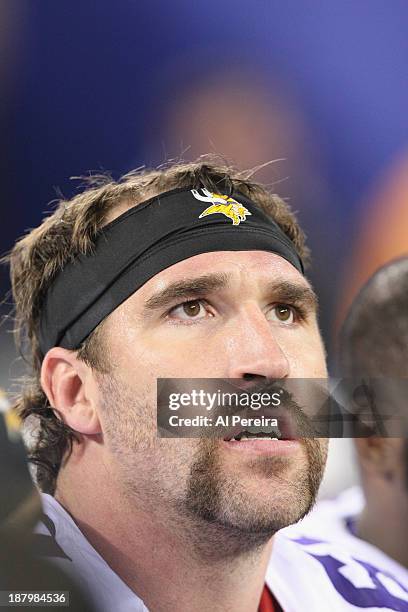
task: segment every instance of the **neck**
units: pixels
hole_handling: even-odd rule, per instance
[[[357,536],[370,543],[403,566],[408,568],[408,549],[406,545],[408,538],[408,496],[405,490],[389,485],[390,490],[378,492],[377,489],[375,496],[366,491],[367,503],[356,523]]]
[[[99,471],[86,473],[83,468],[79,472],[70,462],[60,471],[55,497],[71,515],[86,538],[113,570],[144,602],[147,607],[158,612],[173,610],[182,612],[193,609],[219,611],[229,609],[239,612],[257,612],[272,546],[271,538],[267,543],[249,546],[242,534],[240,547],[237,535],[201,521],[189,519],[163,510],[162,504],[153,504],[144,499],[129,500],[118,487],[116,481],[105,474],[95,482],[95,475]]]

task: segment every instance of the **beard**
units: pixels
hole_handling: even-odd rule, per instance
[[[227,468],[222,441],[211,438],[191,439],[163,439],[158,437],[155,411],[151,389],[137,392],[124,382],[107,375],[100,375],[99,380],[101,392],[101,415],[104,426],[104,434],[117,470],[116,476],[124,494],[133,507],[139,507],[161,522],[168,521],[173,531],[178,530],[193,543],[201,556],[234,556],[257,549],[264,544],[279,530],[302,519],[313,506],[323,474],[327,455],[327,442],[323,439],[301,439],[302,456],[293,457],[261,455],[245,460],[245,474]]]
[[[306,515],[314,505],[324,470],[327,454],[327,447],[318,440],[304,439],[303,443],[306,459],[295,469],[290,469],[293,459],[276,456],[258,456],[246,465],[250,472],[260,482],[258,495],[249,493],[239,476],[224,473],[220,445],[212,440],[202,440],[195,460],[192,465],[185,499],[179,509],[208,523],[218,527],[239,538],[242,545],[243,537],[249,549],[268,541],[277,531],[298,521]],[[267,486],[261,486],[266,480]]]

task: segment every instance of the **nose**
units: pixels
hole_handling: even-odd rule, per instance
[[[235,332],[229,344],[229,368],[228,377],[250,381],[265,379],[284,378],[288,377],[290,373],[290,365],[288,357],[278,342],[278,334],[274,333],[273,327],[258,306],[254,306],[241,312],[235,323]]]

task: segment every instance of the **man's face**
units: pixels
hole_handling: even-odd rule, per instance
[[[260,251],[225,252],[199,254],[176,264],[156,275],[111,314],[104,327],[104,343],[111,366],[108,374],[98,375],[100,416],[109,463],[130,499],[163,514],[171,512],[219,525],[226,529],[270,537],[276,530],[296,521],[310,509],[320,482],[327,454],[326,439],[298,441],[270,450],[254,450],[219,439],[166,439],[157,437],[156,414],[156,378],[238,378],[258,383],[275,378],[326,378],[325,355],[317,323],[314,295],[307,280],[290,264],[278,255]]]

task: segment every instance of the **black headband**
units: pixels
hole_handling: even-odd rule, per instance
[[[79,256],[59,273],[47,293],[42,311],[40,326],[40,347],[44,356],[53,345],[75,350],[101,321],[147,281],[161,271],[180,261],[202,253],[220,251],[262,250],[279,254],[303,274],[303,265],[294,245],[276,223],[253,203],[239,193],[229,197],[211,193],[204,189],[194,190],[182,188],[173,190],[155,197],[130,209],[100,230],[92,254]]]

